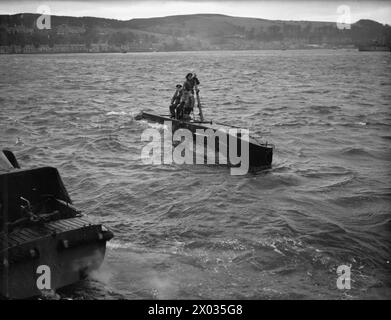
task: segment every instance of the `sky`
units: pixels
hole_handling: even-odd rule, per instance
[[[369,1],[346,1],[342,0],[338,1],[333,0],[329,1],[309,0],[304,1],[294,0],[276,1],[252,0],[236,1],[214,0],[123,0],[71,0],[65,1],[51,0],[47,1],[27,0],[0,0],[0,14],[31,13],[38,13],[40,6],[45,5],[50,8],[50,14],[57,15],[80,16],[91,16],[126,20],[137,18],[160,17],[164,16],[201,13],[214,13],[225,14],[233,16],[262,18],[267,19],[282,20],[340,21],[342,15],[345,23],[353,23],[360,19],[370,19],[391,25],[391,1],[379,1],[375,0]]]

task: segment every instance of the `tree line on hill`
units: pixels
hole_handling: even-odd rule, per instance
[[[36,48],[47,45],[47,46],[52,47],[55,45],[74,44],[83,44],[89,47],[94,43],[106,43],[115,46],[122,46],[126,44],[139,44],[140,42],[147,43],[153,43],[157,38],[153,35],[139,35],[130,31],[126,32],[113,32],[109,34],[101,34],[96,30],[87,28],[85,31],[78,33],[67,33],[59,32],[55,29],[45,30],[32,30],[26,31],[14,30],[10,30],[0,25],[0,46],[10,46],[15,45],[23,47],[30,44]]]
[[[23,47],[28,45],[36,47],[75,44],[85,45],[88,49],[92,44],[103,43],[118,47],[126,46],[143,48],[152,47],[167,51],[178,50],[228,48],[232,49],[253,48],[260,48],[260,44],[275,42],[286,43],[324,44],[341,46],[346,45],[356,45],[376,43],[391,46],[391,27],[369,20],[361,20],[351,25],[351,29],[338,29],[335,23],[314,22],[274,21],[244,18],[237,23],[238,18],[218,15],[197,15],[144,19],[137,19],[126,21],[98,18],[84,17],[83,18],[51,16],[51,29],[38,30],[36,22],[39,15],[33,14],[19,14],[17,15],[0,15],[0,46],[18,46]]]

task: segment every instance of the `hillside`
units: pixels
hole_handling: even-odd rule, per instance
[[[350,30],[339,30],[335,23],[327,22],[293,21],[275,21],[262,19],[234,17],[215,14],[201,14],[142,19],[135,19],[124,21],[103,18],[51,16],[51,30],[39,30],[36,26],[38,14],[18,14],[16,15],[0,15],[0,47],[5,51],[10,51],[29,52],[44,48],[60,47],[64,50],[109,51],[162,51],[185,50],[233,50],[256,49],[284,49],[326,47],[350,47],[365,44],[377,43],[391,45],[391,27],[369,20],[361,20],[351,26]]]

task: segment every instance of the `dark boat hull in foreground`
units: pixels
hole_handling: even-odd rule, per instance
[[[32,169],[19,169],[16,159],[9,156],[13,153],[8,153],[8,165],[0,166],[0,261],[0,296],[10,299],[22,299],[45,295],[63,287],[73,284],[84,278],[91,272],[99,268],[105,256],[106,242],[110,240],[113,236],[112,232],[107,230],[100,224],[93,223],[83,216],[71,205],[71,201],[57,170],[51,167],[44,167]],[[41,283],[39,278],[44,275],[45,280]],[[5,164],[4,154],[0,153]]]
[[[206,130],[211,128],[214,132],[224,130],[227,132],[235,127],[223,124],[205,121],[201,122],[192,120],[188,121],[173,119],[168,116],[154,114],[142,111],[136,118],[138,120],[144,119],[145,120],[162,124],[166,121],[171,121],[172,125],[172,131],[174,132],[178,129],[184,128],[190,130],[195,136],[197,128],[198,129]],[[260,143],[253,138],[249,137],[249,166],[251,170],[260,170],[270,168],[272,164],[274,146],[272,144],[264,143]],[[239,135],[234,137],[237,139],[238,153],[240,154],[241,137]],[[216,146],[217,153],[221,147],[221,143],[217,137]]]
[[[46,266],[50,268],[50,288],[48,292],[54,292],[59,289],[75,283],[85,278],[93,271],[98,269],[102,263],[105,255],[107,236],[102,231],[100,226],[93,225],[88,220],[80,218],[71,218],[50,223],[37,227],[22,228],[8,234],[8,269],[6,278],[4,268],[0,267],[1,278],[0,283],[2,288],[1,296],[12,299],[22,299],[45,295],[45,290],[40,290],[37,285],[39,266]],[[6,237],[2,233],[0,237],[3,242]]]

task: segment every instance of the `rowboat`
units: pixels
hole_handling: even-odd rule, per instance
[[[174,119],[166,115],[160,115],[143,111],[136,116],[136,120],[145,120],[151,122],[162,124],[169,122],[172,124],[172,131],[174,132],[179,129],[187,129],[191,131],[194,137],[197,135],[197,130],[206,130],[210,129],[214,132],[225,132],[228,138],[232,138],[237,139],[238,153],[239,155],[241,151],[240,146],[243,138],[240,133],[240,128],[221,123],[210,121],[200,121],[192,119],[190,120],[182,120]],[[270,168],[272,164],[274,146],[265,142],[259,142],[254,138],[250,136],[248,139],[249,151],[249,166],[252,171],[256,171]],[[223,139],[220,140],[217,136],[215,147],[215,151],[219,152],[222,148]],[[239,133],[233,137],[232,133],[232,129],[236,129]],[[224,139],[224,141],[228,141],[228,139]],[[227,150],[230,148],[227,145]]]
[[[56,168],[50,167],[44,167],[21,169],[15,157],[11,151],[0,151],[0,297],[10,299],[22,299],[46,295],[66,286],[73,284],[86,277],[93,271],[99,268],[105,256],[106,242],[112,238],[114,234],[99,223],[94,223],[84,216],[74,207]]]

